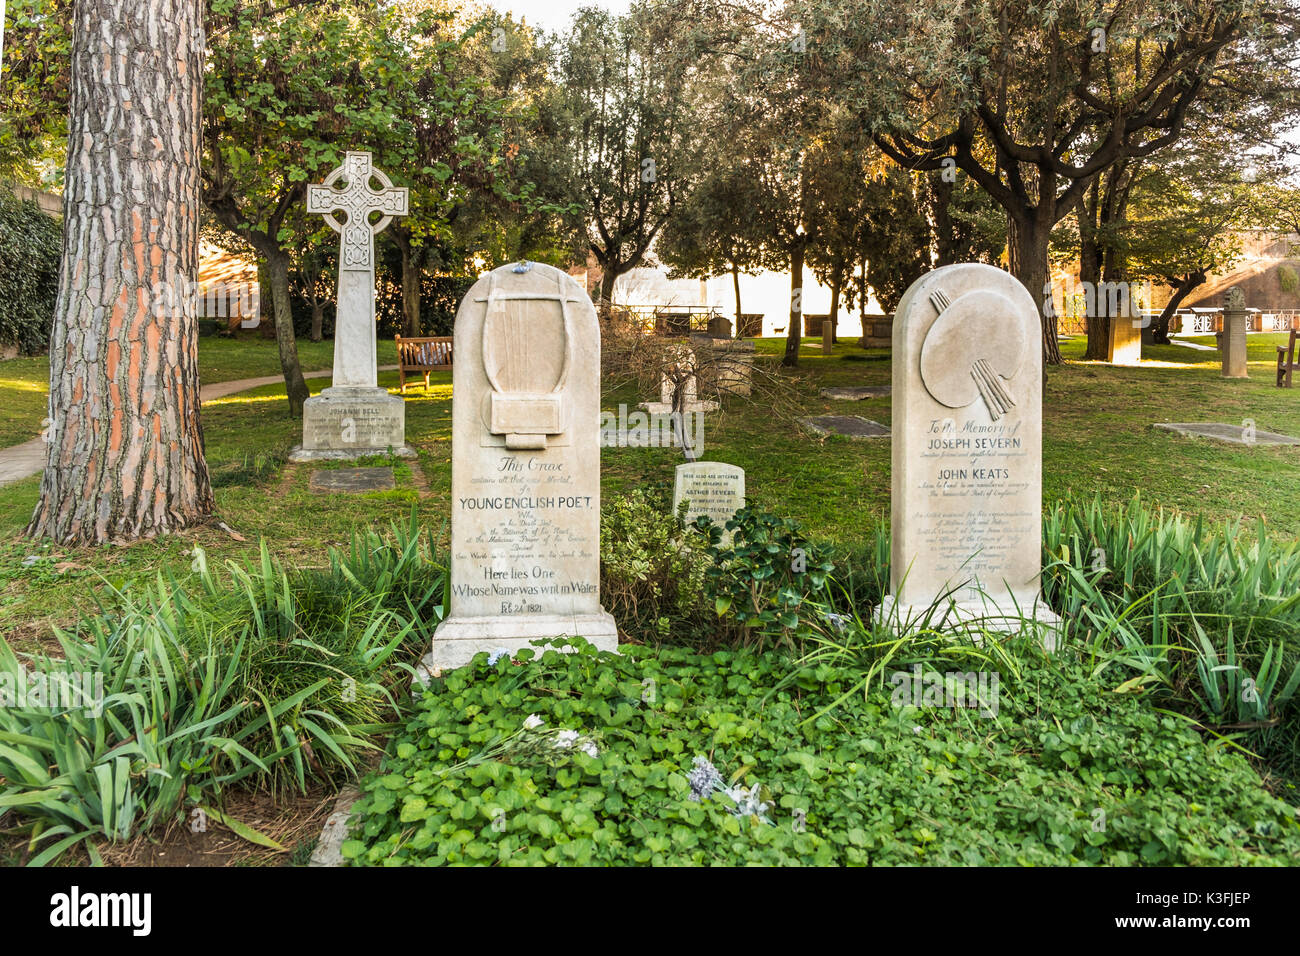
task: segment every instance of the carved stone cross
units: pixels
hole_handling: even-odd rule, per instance
[[[371,152],[347,152],[343,165],[333,171],[322,184],[308,186],[307,212],[324,216],[326,222],[340,234],[339,269],[333,388],[377,388],[376,334],[375,321],[374,236],[388,226],[394,216],[408,216],[409,189],[395,188],[384,173],[374,168]],[[372,225],[369,218],[375,211],[384,217]],[[383,187],[378,190],[371,187],[372,178]],[[345,222],[336,218],[337,211],[345,214]]]

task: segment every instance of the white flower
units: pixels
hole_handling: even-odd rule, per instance
[[[532,730],[539,728],[544,724],[544,720],[535,714],[530,714],[524,721],[523,726],[525,729]]]
[[[912,729],[914,734],[921,734],[923,729],[920,725],[914,725]]]
[[[505,648],[496,648],[489,654],[488,663],[489,666],[493,666],[503,657],[510,657],[510,651]]]
[[[571,749],[580,737],[577,731],[569,730],[564,730],[559,732],[553,745],[554,749]]]
[[[589,739],[580,744],[579,749],[590,757],[595,758],[599,756],[599,750],[595,743]]]

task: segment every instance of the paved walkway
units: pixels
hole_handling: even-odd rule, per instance
[[[40,473],[44,467],[46,459],[45,443],[38,437],[28,442],[0,450],[0,487]],[[201,402],[205,404],[224,397],[251,389],[284,382],[282,374],[263,377],[222,382],[201,387]],[[303,373],[305,379],[327,377],[334,373],[331,369]],[[396,371],[397,365],[379,367],[379,372]]]

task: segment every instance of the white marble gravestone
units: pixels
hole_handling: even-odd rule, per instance
[[[393,187],[391,181],[373,166],[370,152],[347,152],[343,165],[333,171],[323,184],[308,187],[307,212],[321,215],[340,235],[337,313],[334,344],[334,372],[331,385],[304,403],[304,443],[290,454],[290,460],[343,459],[390,452],[409,458],[416,455],[405,443],[403,399],[377,386],[374,236],[388,226],[394,216],[408,215],[409,190]],[[382,218],[372,224],[369,217],[378,211]],[[341,222],[334,214],[342,212],[345,218]]]
[[[891,595],[884,601],[883,617],[905,629],[927,616],[933,625],[977,618],[991,630],[1018,630],[1021,617],[1054,626],[1058,619],[1040,598],[1041,546],[1041,415],[1042,355],[1040,319],[1032,297],[1019,281],[1002,269],[980,264],[957,264],[931,271],[909,287],[898,308],[893,329],[892,503]]]
[[[601,607],[599,589],[600,451],[600,332],[593,303],[578,283],[560,270],[536,262],[501,267],[480,278],[461,303],[454,327],[450,614],[438,627],[424,665],[429,672],[466,665],[478,651],[517,650],[535,640],[565,636],[581,636],[604,651],[618,648],[615,620]]]
[[[685,518],[688,525],[700,516],[707,516],[723,530],[723,541],[729,540],[731,533],[725,530],[725,526],[745,504],[745,471],[741,467],[725,463],[700,461],[683,464],[676,467],[673,501],[674,514],[685,499],[688,503]]]

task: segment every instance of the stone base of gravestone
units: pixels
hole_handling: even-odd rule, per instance
[[[638,410],[644,411],[652,416],[662,416],[671,414],[673,410],[671,403],[659,402],[644,402],[637,406]],[[708,401],[697,400],[686,403],[685,413],[706,412],[718,411],[719,403],[715,401]]]
[[[377,467],[373,468],[343,468],[313,472],[308,487],[315,492],[326,492],[359,493],[395,490],[394,470],[389,467]]]
[[[1282,434],[1254,429],[1245,426],[1222,423],[1155,423],[1153,427],[1192,437],[1202,437],[1230,443],[1251,446],[1293,446],[1300,445],[1300,439]]]
[[[382,388],[327,388],[320,395],[307,399],[304,405],[303,443],[290,453],[290,460],[296,462],[319,460],[345,460],[377,454],[393,454],[399,457],[414,458],[417,454],[405,443],[405,404],[402,398],[390,394]]]
[[[577,616],[529,613],[525,608],[500,617],[448,618],[438,626],[432,650],[422,658],[416,679],[423,683],[427,681],[427,675],[464,666],[470,663],[477,653],[504,650],[512,656],[521,649],[541,650],[533,647],[533,642],[565,637],[581,637],[601,651],[614,652],[618,650],[617,624],[608,612]]]
[[[1058,647],[1062,619],[1040,598],[1031,606],[1018,606],[1011,600],[1001,607],[988,595],[982,599],[961,601],[940,599],[929,605],[901,604],[891,595],[886,595],[876,613],[876,620],[885,625],[894,633],[912,633],[924,630],[940,630],[946,633],[964,632],[976,635],[985,632],[1000,634],[1017,634],[1027,631],[1035,632],[1045,650],[1053,653]]]
[[[891,429],[876,422],[857,416],[826,415],[799,419],[800,423],[809,431],[820,436],[840,435],[853,439],[867,439],[889,437]]]
[[[835,386],[822,389],[820,393],[822,397],[834,400],[840,400],[857,401],[879,397],[890,396],[893,386],[883,385],[881,386]]]

